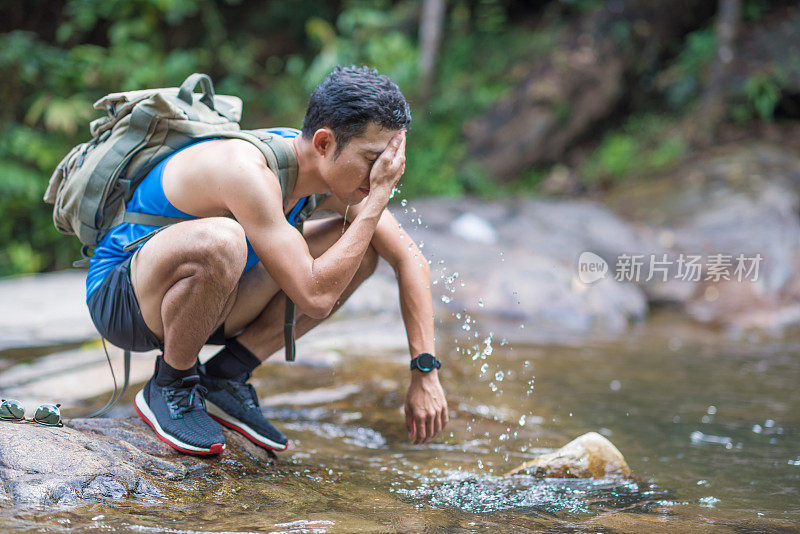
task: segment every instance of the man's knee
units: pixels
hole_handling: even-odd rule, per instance
[[[185,235],[185,263],[188,268],[201,272],[219,281],[238,281],[246,264],[247,256],[247,245],[244,231],[240,224],[233,219],[222,217],[204,218],[190,227]]]

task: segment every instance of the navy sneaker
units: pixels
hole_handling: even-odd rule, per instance
[[[143,389],[135,397],[135,408],[144,421],[153,429],[158,437],[172,447],[182,452],[200,455],[217,454],[225,451],[225,440],[221,428],[206,412],[204,400],[205,389],[200,383],[200,376],[191,375],[163,387],[157,385],[154,377],[149,380]]]
[[[221,424],[242,434],[255,444],[267,449],[278,451],[283,451],[289,446],[289,440],[265,418],[260,408],[257,395],[252,385],[247,383],[250,377],[250,372],[231,379],[213,377],[206,374],[204,366],[199,366],[201,382],[208,391],[206,398],[208,414]]]

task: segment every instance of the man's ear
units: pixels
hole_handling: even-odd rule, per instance
[[[334,154],[336,146],[335,138],[331,129],[326,127],[316,130],[312,139],[312,143],[315,150],[321,157],[332,156]]]

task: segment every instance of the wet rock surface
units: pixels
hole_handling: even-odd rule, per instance
[[[594,478],[617,477],[631,477],[631,471],[620,451],[606,438],[595,432],[590,432],[577,438],[555,452],[545,454],[527,462],[506,474],[511,475],[521,472],[543,477],[566,478]]]
[[[237,434],[226,432],[227,451],[217,458],[205,458],[181,454],[159,440],[139,418],[119,419],[72,419],[63,427],[47,427],[33,423],[3,423],[0,439],[0,493],[10,500],[27,503],[64,503],[93,500],[132,498],[141,499],[162,499],[174,489],[174,485],[197,475],[223,477],[244,469],[264,468],[270,464],[270,455]]]
[[[208,457],[194,456],[179,453],[158,439],[139,418],[111,418],[107,419],[72,419],[63,427],[47,427],[30,423],[5,423],[0,434],[0,497],[18,502],[38,504],[129,499],[159,501],[176,491],[192,491],[192,480],[222,479],[271,468],[274,455],[257,447],[236,433],[225,431],[227,450],[220,455]],[[621,454],[608,440],[595,433],[588,433],[555,452],[542,456],[516,469],[547,477],[595,478],[630,475],[630,470]]]

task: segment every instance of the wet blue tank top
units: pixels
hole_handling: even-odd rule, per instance
[[[158,227],[132,223],[123,223],[111,229],[103,238],[95,249],[90,261],[86,282],[86,301],[100,285],[105,277],[114,267],[134,254],[138,247],[126,252],[124,246],[148,234]],[[162,183],[163,171],[167,163],[179,150],[158,163],[145,177],[133,193],[132,197],[126,206],[126,211],[181,218],[198,219],[176,208],[166,199]],[[247,271],[258,263],[259,259],[248,240],[248,252],[246,264],[243,273]],[[298,130],[287,128],[274,128],[266,130],[286,138],[293,138],[300,134]],[[295,223],[297,215],[306,204],[308,198],[303,198],[296,204],[287,217],[291,225]],[[208,141],[204,140],[184,148],[180,150]]]

